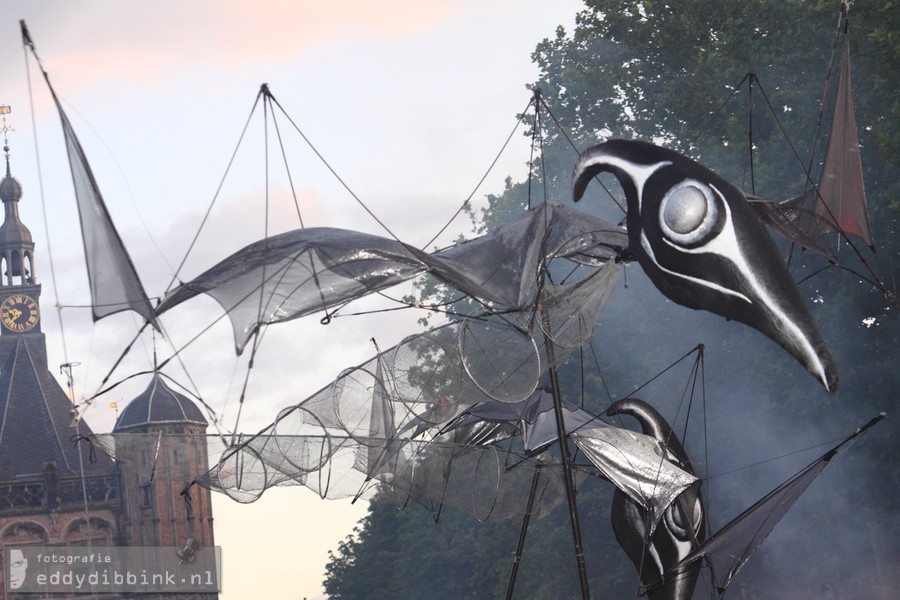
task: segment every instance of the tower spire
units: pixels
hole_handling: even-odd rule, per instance
[[[15,131],[7,124],[6,115],[11,113],[11,107],[8,105],[0,105],[0,115],[2,115],[2,127],[0,127],[0,131],[3,135],[3,147],[6,163],[6,178],[11,178],[9,155],[10,148],[8,142],[8,131]]]
[[[8,157],[9,148],[8,147],[8,139],[7,132],[14,130],[8,126],[6,119],[6,115],[11,113],[11,107],[8,105],[0,105],[0,115],[2,115],[2,128],[0,128],[0,131],[2,131],[4,139],[4,151]]]
[[[0,228],[0,324],[0,333],[5,334],[39,333],[39,304],[40,286],[35,279],[34,256],[34,243],[30,232],[19,218],[18,204],[22,196],[22,188],[18,181],[11,175],[10,156],[8,133],[13,130],[8,123],[6,116],[11,113],[11,107],[2,104],[0,111],[2,118],[3,149],[6,161],[6,173],[0,184],[0,198],[4,206],[4,220]]]

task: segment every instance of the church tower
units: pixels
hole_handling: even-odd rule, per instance
[[[19,205],[23,188],[11,174],[8,146],[4,146],[6,173],[0,184],[0,195],[4,208],[4,220],[0,229],[0,564],[7,546],[38,545],[76,546],[90,543],[94,545],[116,545],[120,543],[118,523],[121,517],[121,498],[119,478],[114,461],[103,452],[91,452],[88,444],[72,442],[92,432],[85,422],[76,420],[73,403],[48,369],[45,337],[41,330],[40,285],[37,281],[33,239],[28,229],[20,220]],[[2,580],[4,570],[0,569],[0,598],[7,597]]]
[[[119,416],[112,434],[115,460],[101,448],[84,439],[93,434],[84,419],[78,419],[73,403],[49,370],[45,336],[41,329],[41,286],[36,277],[35,243],[19,215],[22,187],[11,174],[8,146],[4,146],[6,173],[0,184],[4,216],[0,231],[0,600],[11,597],[3,580],[8,572],[3,562],[9,547],[36,546],[135,546],[166,547],[183,560],[197,548],[214,546],[210,490],[194,485],[186,495],[181,494],[186,485],[209,468],[205,431],[208,423],[194,402],[172,390],[156,372],[147,390],[128,404]],[[142,598],[174,600],[215,600],[216,593],[141,594]],[[7,132],[5,121],[0,132]]]

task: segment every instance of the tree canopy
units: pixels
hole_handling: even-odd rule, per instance
[[[713,0],[587,0],[571,33],[561,28],[538,44],[531,58],[540,68],[541,121],[528,120],[540,135],[542,156],[532,169],[532,181],[508,181],[502,193],[488,196],[486,208],[472,215],[475,231],[491,230],[543,199],[571,203],[570,174],[578,151],[611,137],[656,141],[690,155],[747,191],[775,201],[803,192],[806,166],[822,161],[813,151],[823,94],[835,46],[840,5],[836,0],[757,0],[736,3]],[[865,267],[843,241],[841,259],[858,274],[826,266],[819,258],[783,246],[792,268],[837,359],[842,379],[837,394],[827,394],[779,349],[747,328],[667,303],[635,266],[604,311],[592,344],[561,369],[566,398],[597,412],[649,379],[696,344],[704,344],[707,368],[703,382],[708,404],[703,422],[682,424],[686,448],[705,471],[714,529],[811,460],[811,454],[790,455],[840,437],[881,411],[893,409],[900,378],[896,368],[900,338],[896,307],[864,277]],[[890,566],[900,561],[897,470],[890,467],[898,449],[896,427],[890,419],[829,468],[738,578],[743,598],[802,597],[889,598],[900,582]],[[412,507],[400,512],[382,493],[371,503],[369,515],[332,555],[325,578],[326,590],[335,600],[378,597],[503,598],[520,525],[481,522],[448,509],[429,511]],[[860,253],[889,288],[895,281],[898,254],[897,221],[900,216],[900,91],[895,65],[900,64],[900,12],[889,2],[854,3],[849,10],[854,89],[875,253],[864,247]],[[566,516],[557,511],[530,527],[516,597],[569,598],[579,595]],[[590,480],[578,492],[592,590],[603,597],[637,596],[637,575],[609,532],[609,485]],[[678,415],[684,382],[668,381],[641,392],[672,419]],[[624,216],[613,202],[592,197],[580,207],[615,221]],[[834,64],[829,85],[835,87]]]

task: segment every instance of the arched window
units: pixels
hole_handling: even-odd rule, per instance
[[[30,521],[21,521],[9,524],[5,527],[0,535],[0,542],[3,546],[12,545],[25,545],[46,544],[49,539],[49,535],[46,529],[38,523]]]
[[[13,249],[10,253],[10,261],[8,267],[10,278],[13,283],[24,283],[22,257],[18,250]]]
[[[5,253],[0,256],[0,285],[8,285],[12,283],[12,275],[9,271],[9,264],[8,257]]]
[[[24,256],[25,260],[23,265],[24,269],[23,276],[23,283],[27,283],[32,284],[36,280],[34,279],[35,275],[33,265],[33,256],[30,251],[26,250]]]
[[[93,545],[112,545],[114,537],[112,524],[104,518],[92,516],[87,519],[83,517],[73,520],[69,525],[66,530],[65,540],[68,545],[87,545],[88,541]]]

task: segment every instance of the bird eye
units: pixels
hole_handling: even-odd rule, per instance
[[[660,226],[665,236],[679,245],[688,246],[704,242],[719,220],[719,211],[711,189],[707,186],[695,180],[685,180],[671,188],[664,197],[660,205]]]
[[[679,509],[676,505],[677,499],[673,504],[668,507],[664,513],[664,521],[667,529],[678,539],[684,540],[689,539],[689,534],[683,517]]]
[[[674,501],[663,513],[663,518],[666,527],[677,539],[684,540],[688,540],[692,537],[688,528],[692,529],[695,535],[699,532],[702,526],[702,508],[701,503],[696,499],[691,500],[692,508],[687,508],[688,512],[693,514],[686,515],[691,522],[687,523],[684,515],[678,505],[678,500]]]

